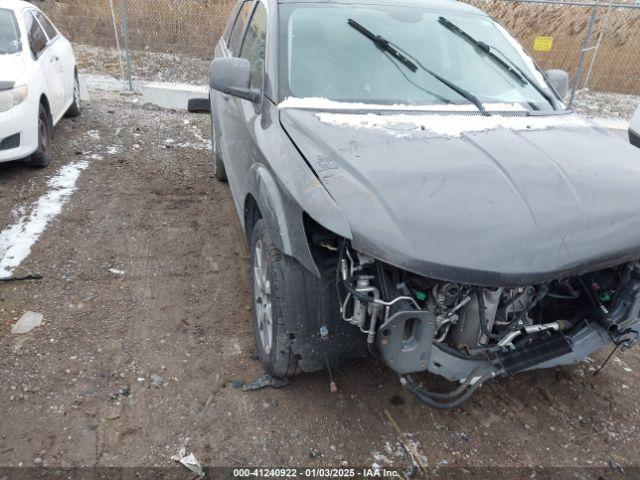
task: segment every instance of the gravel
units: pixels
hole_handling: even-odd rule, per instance
[[[573,106],[576,111],[588,117],[593,117],[614,118],[618,119],[629,120],[635,111],[640,105],[640,96],[615,93],[611,92],[596,92],[588,89],[578,90]]]
[[[207,81],[207,74],[210,60],[169,53],[161,53],[143,50],[132,50],[131,55],[133,80],[137,80],[192,84],[197,85],[205,85]],[[107,74],[117,78],[123,78],[123,68],[126,73],[126,60],[122,51],[122,66],[120,62],[117,49],[74,44],[74,51],[80,70],[84,73],[102,75]]]
[[[206,85],[209,60],[177,54],[153,52],[146,50],[135,50],[131,52],[133,76],[134,80],[192,84],[197,85]],[[586,89],[578,90],[573,106],[575,111],[588,117],[595,118],[611,118],[629,120],[640,103],[640,96],[615,93],[611,92],[597,92]],[[107,74],[121,79],[123,74],[116,49],[75,44],[74,49],[79,65],[83,73],[98,75],[103,75]],[[126,69],[126,64],[123,53],[122,58],[122,67]]]

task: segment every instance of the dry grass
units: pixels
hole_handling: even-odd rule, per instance
[[[215,44],[223,30],[234,0],[126,0],[131,49],[184,54],[210,59]],[[579,56],[591,12],[589,7],[515,3],[501,0],[465,0],[490,14],[506,26],[534,56],[543,68],[562,68],[574,75],[577,70]],[[606,16],[606,9],[601,9],[597,19],[593,42],[594,46],[606,17],[606,29],[595,61],[588,86],[595,90],[640,94],[640,9],[614,9]],[[114,47],[115,41],[109,0],[45,0],[38,3],[73,41],[93,45]],[[536,36],[550,36],[555,39],[551,52],[533,52],[533,43]],[[117,20],[119,25],[119,0],[113,0]],[[585,73],[589,66],[590,55],[588,55]]]
[[[146,50],[171,53],[183,53],[210,59],[217,40],[223,31],[234,1],[220,0],[126,0],[127,21],[131,48],[135,50]],[[45,0],[37,3],[52,19],[56,24],[72,41],[91,45],[111,47],[115,46],[115,38],[112,15],[109,0]],[[117,25],[120,25],[120,0],[113,0],[114,11]],[[120,44],[125,43],[120,31]]]
[[[468,0],[474,5],[490,14],[499,21],[520,40],[527,50],[532,53],[542,68],[561,68],[569,71],[572,76],[577,72],[580,52],[583,44],[592,10],[588,7],[533,4],[527,4],[496,0]],[[623,93],[640,94],[640,9],[612,9],[607,16],[607,8],[599,10],[590,46],[595,46],[603,24],[606,19],[606,28],[593,67],[588,86],[593,90],[612,91]],[[538,36],[551,36],[554,40],[551,52],[533,52],[534,39]],[[588,70],[592,56],[592,50],[586,57],[585,75]]]

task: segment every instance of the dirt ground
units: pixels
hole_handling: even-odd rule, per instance
[[[255,352],[251,323],[248,254],[227,186],[212,179],[209,147],[210,129],[208,116],[164,111],[141,105],[138,96],[94,92],[80,119],[61,121],[54,140],[54,163],[45,170],[29,170],[19,164],[0,164],[0,232],[11,224],[48,190],[46,181],[65,165],[84,159],[89,163],[79,178],[75,192],[14,274],[42,274],[43,280],[0,283],[0,467],[174,466],[171,458],[183,445],[207,467],[223,466],[388,467],[400,469],[416,465],[444,472],[451,467],[581,467],[569,478],[593,478],[591,467],[603,467],[606,479],[640,464],[639,441],[640,348],[617,355],[597,377],[592,374],[610,351],[604,351],[577,365],[490,381],[459,409],[451,413],[426,408],[402,389],[396,376],[372,359],[359,361],[333,372],[339,391],[331,394],[327,372],[295,378],[287,388],[244,392],[234,387],[236,380],[250,381],[262,374]],[[43,313],[44,323],[26,335],[13,335],[10,328],[27,310]]]

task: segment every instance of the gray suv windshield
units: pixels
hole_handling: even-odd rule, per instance
[[[13,13],[11,10],[0,8],[0,54],[10,54],[19,52],[21,49],[20,35],[17,22]]]
[[[473,37],[493,47],[506,57],[504,64],[516,66],[511,71],[440,22],[443,12],[421,8],[365,5],[317,4],[290,4],[281,6],[281,56],[279,80],[281,97],[315,97],[344,102],[414,105],[469,104],[470,100],[420,69],[414,73],[392,55],[380,48],[376,48],[368,38],[349,26],[349,18],[390,41],[402,52],[409,53],[411,59],[475,96],[484,104],[515,104],[531,110],[549,111],[554,109],[548,98],[553,95],[541,73],[517,43],[502,27],[487,16],[459,11],[446,12],[446,18]],[[536,83],[520,80],[517,71],[523,72]]]

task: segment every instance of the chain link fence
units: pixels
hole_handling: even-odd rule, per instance
[[[75,44],[80,65],[86,70],[125,78],[129,70],[126,59],[130,59],[130,71],[134,80],[147,80],[206,84],[206,71],[215,45],[223,30],[234,0],[34,0]],[[496,18],[518,39],[543,69],[556,68],[568,70],[575,88],[640,95],[640,1],[610,4],[611,3],[550,0],[464,0]]]
[[[128,59],[133,80],[160,81],[202,84],[206,82],[209,61],[212,57],[215,46],[224,29],[235,0],[33,0],[53,21],[56,25],[74,44],[74,50],[82,69],[90,73],[111,75],[120,78],[128,78]]]
[[[468,0],[468,2],[490,14],[504,25],[521,43],[543,69],[558,68],[568,71],[574,88],[588,88],[594,90],[640,95],[640,2],[618,3],[567,2],[539,0]]]

